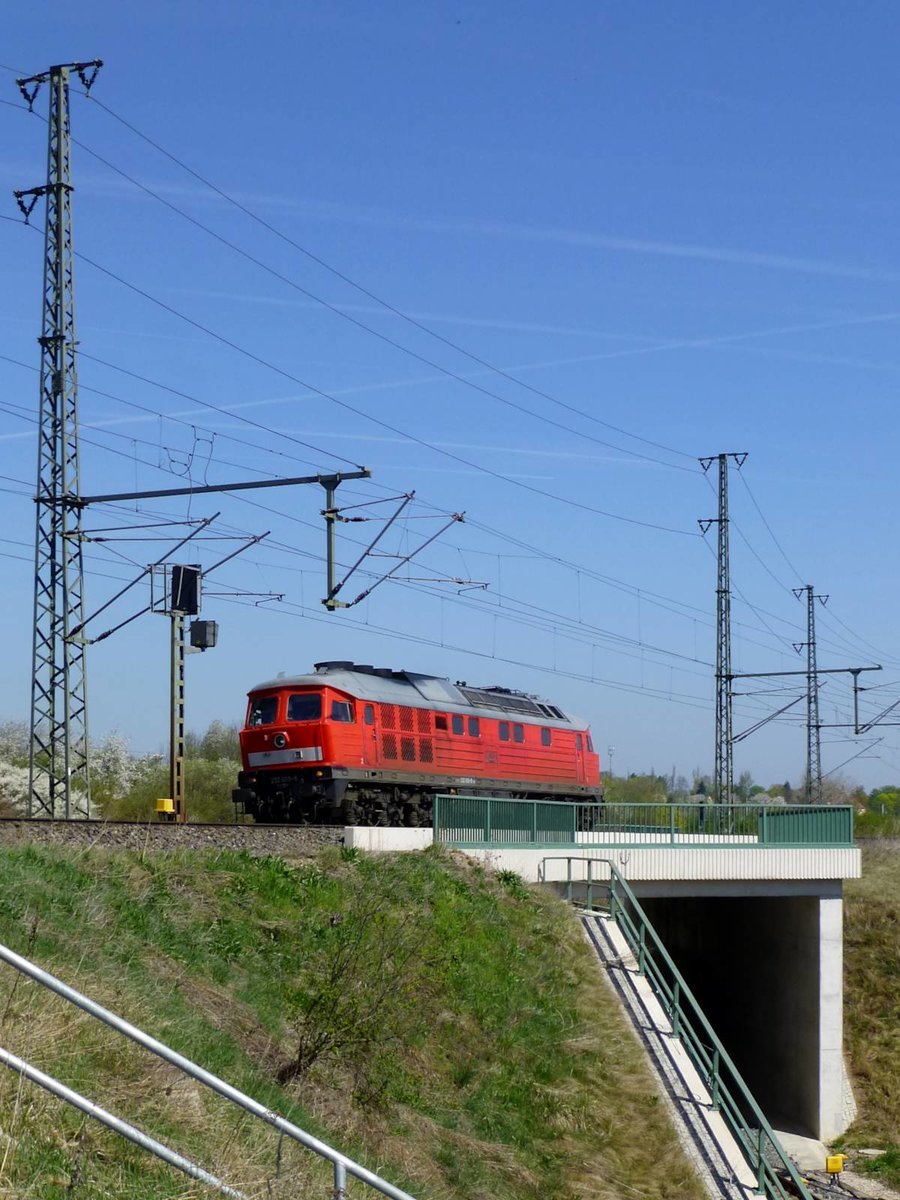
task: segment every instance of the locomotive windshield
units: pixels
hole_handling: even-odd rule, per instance
[[[248,718],[248,725],[253,726],[272,724],[276,718],[278,700],[277,696],[267,696],[251,701]]]
[[[322,711],[322,701],[321,692],[302,693],[289,696],[287,718],[290,721],[309,721],[321,719]]]

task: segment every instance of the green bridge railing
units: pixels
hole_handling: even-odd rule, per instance
[[[853,847],[853,806],[737,804],[590,804],[501,799],[458,795],[441,795],[435,798],[433,816],[436,841],[463,847],[540,847],[577,845],[648,847],[664,845],[683,847]]]
[[[786,1153],[759,1106],[663,944],[627,882],[609,859],[555,856],[543,860],[541,874],[547,861],[567,861],[566,895],[571,903],[575,884],[585,889],[586,909],[594,911],[599,892],[607,899],[606,912],[616,923],[635,956],[639,973],[645,976],[670,1021],[674,1038],[678,1038],[709,1091],[712,1107],[724,1118],[757,1182],[757,1191],[773,1200],[811,1200],[810,1194],[792,1159]],[[573,879],[573,863],[579,864],[581,878]],[[603,874],[595,879],[592,866],[599,865]]]

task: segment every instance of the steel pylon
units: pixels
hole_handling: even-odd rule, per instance
[[[794,643],[798,652],[805,644],[807,651],[807,766],[805,784],[805,801],[809,804],[822,804],[821,739],[819,713],[815,618],[815,603],[817,599],[824,605],[830,597],[815,594],[812,584],[792,590],[799,600],[805,593],[807,606],[807,643]]]
[[[40,403],[36,514],[32,701],[31,706],[28,816],[85,817],[91,813],[85,644],[80,632],[84,619],[83,535],[80,497],[71,168],[70,163],[69,76],[74,71],[88,92],[101,65],[99,61],[55,66],[43,74],[17,81],[30,108],[42,84],[49,85],[47,184],[14,194],[27,221],[39,198],[46,199],[40,377]]]
[[[747,458],[747,453],[724,453],[699,460],[704,471],[708,471],[714,461],[718,462],[718,517],[699,522],[704,534],[713,523],[718,526],[716,611],[717,615],[714,795],[716,803],[731,803],[733,799],[733,749],[731,637],[728,483],[729,458],[733,459],[739,470]]]

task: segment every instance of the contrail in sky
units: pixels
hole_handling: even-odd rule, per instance
[[[886,282],[900,282],[900,273],[874,268],[795,256],[724,247],[627,237],[555,228],[542,228],[516,224],[487,222],[447,222],[414,220],[409,223],[419,230],[470,232],[488,236],[547,242],[649,256],[666,257],[846,278]]]
[[[425,218],[311,199],[298,201],[293,197],[253,194],[236,191],[232,194],[239,203],[273,209],[309,220],[340,222],[422,232],[461,234],[563,245],[650,257],[663,257],[839,278],[891,283],[900,282],[900,272],[865,266],[755,250],[561,228],[532,226],[514,222]],[[175,197],[192,197],[210,204],[226,203],[205,188],[162,183],[154,185],[154,192]],[[83,181],[82,188],[87,191],[136,196],[133,187],[100,177],[92,177]]]

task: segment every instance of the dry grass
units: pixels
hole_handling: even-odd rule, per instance
[[[861,1135],[900,1144],[900,841],[883,840],[864,845],[863,879],[847,884],[845,914],[845,971],[847,1044],[860,1107],[857,1129]]]
[[[900,839],[873,839],[863,843],[863,875],[860,880],[847,882],[845,894],[845,1038],[859,1111],[858,1119],[842,1142],[849,1147],[880,1147],[890,1151],[881,1163],[883,1177],[900,1188],[900,1058]]]

